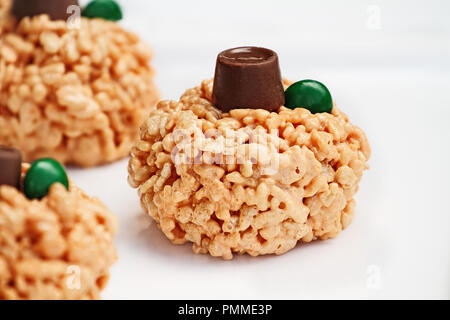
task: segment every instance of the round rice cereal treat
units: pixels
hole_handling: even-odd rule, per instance
[[[39,15],[31,18],[26,17],[17,22],[11,31],[3,33],[0,39],[0,143],[21,149],[27,162],[42,157],[51,157],[63,163],[87,167],[115,161],[128,155],[130,149],[138,136],[138,127],[158,99],[157,90],[153,82],[154,72],[149,63],[153,52],[134,34],[123,29],[119,24],[101,19],[90,19],[81,17],[79,28],[72,28],[70,24],[62,20],[50,20],[48,15]]]
[[[101,290],[105,287],[109,277],[109,268],[117,259],[116,251],[113,242],[118,226],[116,218],[104,205],[100,200],[88,196],[71,181],[68,192],[62,184],[52,185],[47,196],[39,200],[28,200],[22,192],[11,186],[0,185],[0,299],[98,299]],[[22,181],[30,165],[23,164]]]
[[[370,156],[370,146],[363,131],[350,123],[346,115],[335,106],[330,113],[312,114],[309,110],[301,108],[290,109],[281,106],[276,113],[260,109],[232,109],[226,114],[212,105],[213,80],[206,80],[199,86],[186,91],[179,101],[161,101],[140,128],[140,139],[133,148],[128,170],[130,186],[138,189],[142,206],[157,223],[162,232],[176,245],[192,241],[194,253],[206,253],[225,259],[232,259],[234,253],[247,253],[253,256],[268,254],[282,254],[296,246],[297,242],[308,242],[318,239],[322,240],[334,237],[352,221],[355,205],[353,198],[364,170],[368,168],[366,163]],[[285,88],[290,84],[284,81]]]

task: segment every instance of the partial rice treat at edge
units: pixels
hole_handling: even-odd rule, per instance
[[[70,29],[68,23],[61,20],[51,21],[46,14],[30,18],[25,16],[12,31],[3,33],[0,39],[0,143],[20,148],[26,162],[42,157],[52,157],[63,163],[84,166],[92,166],[113,161],[125,157],[138,136],[138,127],[158,99],[158,94],[153,82],[154,71],[148,64],[153,52],[136,35],[125,30],[116,23],[100,19],[81,18],[80,29]]]
[[[0,36],[3,32],[5,28],[6,30],[11,23],[9,15],[9,11],[11,6],[11,0],[0,0]]]
[[[0,0],[0,16],[3,18],[7,13],[10,8],[11,4],[11,0]]]
[[[370,155],[370,146],[363,131],[350,123],[346,115],[335,106],[330,113],[311,114],[309,110],[301,108],[289,109],[281,106],[277,113],[259,109],[236,109],[224,114],[212,105],[213,81],[207,80],[197,87],[186,91],[179,101],[161,101],[140,128],[140,139],[132,150],[132,155],[129,164],[129,184],[138,189],[142,206],[157,223],[166,236],[176,245],[192,241],[194,253],[205,253],[231,260],[234,253],[247,253],[253,256],[268,254],[282,254],[296,246],[297,242],[307,242],[334,237],[352,221],[355,207],[354,196]],[[216,154],[220,140],[214,138],[215,131],[232,138],[226,147],[229,153]],[[194,137],[193,143],[180,144],[179,130],[189,137]],[[268,174],[267,163],[278,158],[276,171]],[[180,157],[195,159],[190,162],[177,161]],[[278,136],[270,135],[271,130],[278,130]],[[217,155],[222,159],[217,165]],[[285,88],[290,84],[284,81]]]
[[[118,259],[113,241],[118,227],[116,218],[103,204],[100,200],[88,196],[70,181],[70,192],[62,184],[54,184],[46,197],[41,200],[28,200],[24,194],[13,187],[4,185],[0,186],[0,299],[43,299],[99,299],[101,290],[106,286],[109,276],[109,268]],[[22,178],[30,165],[24,164]]]

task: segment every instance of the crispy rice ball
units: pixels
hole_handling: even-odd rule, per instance
[[[89,197],[71,182],[68,192],[61,184],[52,185],[48,195],[41,200],[28,200],[23,193],[10,186],[0,186],[0,300],[5,299],[98,299],[100,291],[105,287],[109,277],[109,268],[117,259],[113,239],[118,229],[116,218],[98,199]],[[30,166],[24,165],[24,172]]]
[[[51,21],[46,14],[30,18],[23,18],[11,32],[3,33],[0,39],[0,143],[20,148],[27,162],[42,157],[52,157],[63,163],[75,164],[81,166],[92,166],[113,161],[128,155],[130,149],[138,136],[138,127],[158,99],[157,91],[153,83],[154,73],[148,63],[152,54],[150,49],[135,35],[123,29],[119,24],[99,19],[91,19],[81,18],[80,29],[71,29],[65,21]]]
[[[157,223],[166,236],[175,244],[182,244],[188,241],[192,242],[194,253],[209,253],[214,256],[232,260],[233,252],[249,254],[253,256],[264,254],[282,254],[296,246],[298,241],[306,242],[334,237],[352,221],[355,206],[354,195],[358,189],[358,184],[370,155],[370,146],[363,131],[349,122],[347,117],[335,106],[331,114],[323,113],[313,115],[308,110],[300,108],[292,110],[281,106],[278,113],[271,113],[264,110],[236,109],[224,114],[212,106],[212,81],[204,81],[201,86],[186,91],[179,101],[162,101],[141,126],[140,139],[132,150],[132,156],[129,163],[129,182],[132,187],[138,188],[142,206]],[[279,134],[269,135],[274,129]]]

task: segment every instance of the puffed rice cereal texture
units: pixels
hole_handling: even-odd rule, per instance
[[[153,52],[135,35],[125,30],[116,23],[99,19],[91,19],[81,18],[79,28],[64,21],[51,21],[46,14],[31,18],[27,17],[18,22],[12,31],[3,33],[0,39],[0,143],[20,148],[27,162],[42,157],[52,157],[63,163],[87,167],[110,162],[126,156],[138,136],[138,127],[158,99],[158,93],[153,82],[154,72],[149,63]]]
[[[10,25],[10,21],[9,12],[11,5],[11,0],[0,0],[0,35],[2,34],[4,29],[5,29]]]
[[[129,184],[138,189],[142,206],[156,222],[165,235],[176,245],[192,241],[194,253],[206,253],[225,259],[232,259],[234,253],[247,253],[253,256],[265,254],[282,254],[296,246],[297,242],[306,242],[334,237],[351,222],[354,214],[355,202],[353,198],[364,170],[368,168],[366,163],[370,156],[370,146],[363,131],[350,123],[346,115],[335,106],[331,113],[312,114],[304,108],[290,109],[281,106],[278,113],[271,113],[264,110],[236,109],[224,114],[212,105],[212,81],[203,81],[202,85],[186,91],[179,101],[161,101],[140,128],[140,139],[133,148],[129,166]],[[268,135],[273,130],[279,134]],[[226,136],[227,142],[220,141]]]
[[[116,218],[103,204],[100,200],[88,196],[70,181],[69,192],[60,184],[55,184],[51,187],[48,195],[40,200],[28,200],[23,193],[10,186],[0,186],[0,299],[98,299],[101,290],[106,286],[109,276],[109,268],[117,259],[116,251],[113,242],[118,226]],[[23,176],[30,165],[23,164]]]

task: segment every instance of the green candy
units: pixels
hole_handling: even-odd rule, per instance
[[[313,114],[325,112],[331,113],[333,106],[331,94],[325,85],[320,82],[313,80],[302,80],[291,85],[285,92],[285,106],[291,109],[300,108],[304,108],[309,110]]]
[[[82,16],[89,18],[102,18],[106,20],[115,21],[121,20],[123,16],[122,11],[119,5],[115,1],[111,0],[93,0],[83,9]]]
[[[56,160],[49,158],[44,158],[35,161],[27,172],[24,181],[24,194],[30,199],[41,199],[47,195],[50,187],[55,183],[60,183],[64,185],[68,191],[69,187],[69,184],[67,175],[63,166]]]

